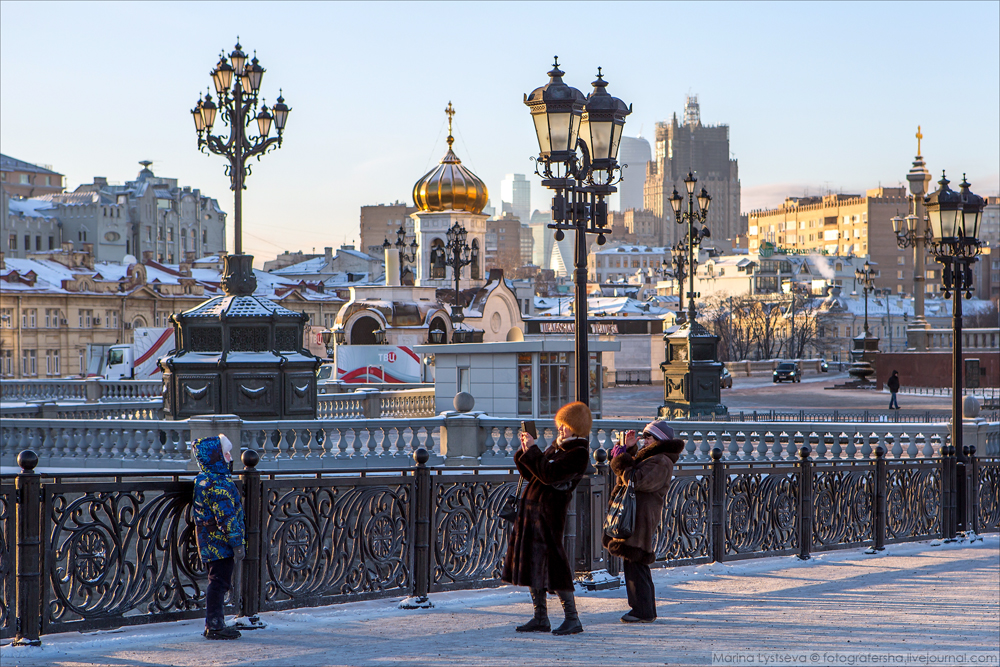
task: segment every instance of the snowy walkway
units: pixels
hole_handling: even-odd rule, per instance
[[[763,664],[764,651],[789,651],[802,654],[804,661],[769,664],[863,664],[859,655],[922,654],[927,651],[984,656],[988,661],[963,663],[997,665],[1000,641],[1000,536],[993,534],[974,544],[925,542],[890,546],[882,555],[868,556],[856,549],[815,555],[808,563],[789,557],[654,570],[659,619],[655,624],[625,625],[617,620],[627,609],[624,590],[577,594],[585,632],[577,636],[520,635],[512,627],[531,615],[527,590],[512,587],[432,595],[436,608],[403,612],[392,599],[262,614],[270,626],[233,642],[208,642],[199,636],[203,621],[184,621],[89,635],[70,633],[43,637],[43,648],[2,647],[0,657],[3,667],[103,665],[126,667],[224,665],[310,666],[325,665],[449,665],[556,665],[596,667],[600,665],[712,665],[713,652],[727,652],[736,657],[715,664]],[[550,596],[550,614],[558,619],[557,601]]]

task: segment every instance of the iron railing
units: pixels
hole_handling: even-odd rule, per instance
[[[254,619],[259,612],[389,596],[426,596],[434,592],[498,584],[509,529],[496,514],[518,478],[511,470],[429,468],[424,450],[416,452],[417,465],[394,470],[287,473],[257,470],[258,455],[251,450],[243,454],[245,470],[238,474],[246,515],[248,555],[236,571],[228,612]],[[938,457],[890,460],[880,446],[871,460],[831,460],[815,458],[806,446],[793,459],[765,461],[726,460],[718,447],[707,460],[678,464],[665,504],[655,546],[657,567],[790,554],[806,559],[812,552],[866,546],[877,550],[891,543],[1000,530],[1000,457],[981,457],[969,446],[961,459],[946,445]],[[0,609],[0,636],[31,643],[49,632],[103,629],[204,615],[205,572],[198,555],[190,512],[192,474],[137,473],[112,477],[100,474],[42,475],[33,470],[38,457],[23,451],[21,474],[3,476],[0,497],[0,570],[4,595]],[[567,552],[579,553],[594,536],[585,527],[593,522],[578,500],[567,529]],[[590,485],[604,499],[610,473],[600,454]],[[599,552],[595,560],[616,572],[614,560]]]

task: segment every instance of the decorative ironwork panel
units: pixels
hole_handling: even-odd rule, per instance
[[[819,549],[851,546],[874,539],[873,531],[875,492],[875,471],[873,463],[856,463],[842,462],[834,466],[817,467],[813,473],[813,547]]]
[[[726,555],[742,556],[779,555],[794,553],[799,546],[798,533],[798,506],[799,502],[798,485],[799,471],[787,465],[777,464],[736,468],[727,464],[728,475],[725,508],[726,515],[725,550]]]
[[[653,542],[657,561],[666,560],[670,565],[701,559],[710,560],[711,532],[711,471],[696,465],[692,471],[676,467],[661,515],[660,523]]]
[[[200,558],[189,510],[194,483],[145,481],[132,483],[100,482],[44,485],[43,518],[44,557],[42,631],[48,633],[102,628],[203,616],[203,581],[206,574]]]
[[[499,582],[507,546],[510,525],[499,518],[498,513],[508,495],[515,490],[518,474],[511,473],[490,475],[432,476],[432,497],[433,515],[431,524],[433,549],[430,591],[477,587]]]
[[[229,350],[232,352],[245,352],[268,351],[268,331],[267,327],[231,327],[229,333]]]
[[[316,480],[268,480],[263,482],[263,525],[262,610],[272,610],[321,605],[391,595],[406,595],[412,587],[411,573],[413,525],[410,509],[414,477],[407,476],[397,479],[339,478]]]
[[[16,631],[15,622],[15,550],[14,552],[16,523],[15,519],[16,497],[16,490],[14,486],[14,478],[3,478],[3,483],[0,489],[0,594],[0,638],[14,637]]]
[[[189,350],[196,352],[222,352],[222,331],[221,327],[192,327],[187,331],[190,338],[190,343]]]
[[[902,541],[926,538],[941,533],[940,521],[942,500],[941,495],[942,482],[939,462],[903,461],[888,463],[886,467],[887,489],[886,541]]]
[[[1000,459],[979,459],[978,464],[978,486],[976,490],[978,501],[979,517],[979,531],[984,533],[989,532],[996,532],[1000,527]]]
[[[303,347],[302,342],[296,327],[276,327],[275,331],[276,345],[276,349],[280,351],[289,351],[294,352],[299,350]]]

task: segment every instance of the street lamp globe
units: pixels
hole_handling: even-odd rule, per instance
[[[273,105],[272,110],[274,117],[274,123],[279,135],[280,136],[284,130],[288,115],[291,110],[292,109],[285,104],[281,93],[281,89],[279,89],[279,95],[277,99],[277,103]]]
[[[963,173],[963,180],[961,184],[962,210],[962,220],[960,232],[963,238],[977,243],[979,236],[979,227],[981,222],[983,210],[985,206],[985,201],[982,197],[971,192],[969,184]]]
[[[247,58],[246,54],[241,50],[241,46],[238,41],[234,49],[229,56],[233,69],[242,76],[245,66]]]
[[[584,95],[577,89],[564,83],[562,77],[564,73],[558,68],[558,57],[556,57],[552,69],[548,73],[550,80],[547,84],[534,90],[531,94],[524,96],[524,104],[528,106],[533,120],[541,157],[555,163],[568,163],[575,153],[578,135],[586,101]]]
[[[217,106],[213,101],[210,94],[206,93],[205,97],[201,104],[201,109],[204,126],[208,131],[211,131],[217,112]]]
[[[697,198],[699,205],[703,212],[707,213],[712,199],[704,186]]]
[[[260,87],[263,74],[266,70],[260,65],[258,60],[255,55],[250,64],[246,66],[245,73],[245,77],[249,86],[249,90],[256,96]]]
[[[266,105],[263,105],[256,118],[258,125],[259,132],[261,137],[268,137],[273,118]]]
[[[925,203],[933,236],[935,242],[948,244],[953,243],[957,240],[958,234],[959,218],[963,208],[962,195],[949,188],[949,182],[943,172],[938,190],[925,197]]]
[[[683,203],[683,199],[679,194],[675,187],[669,199],[670,204],[675,214],[675,220],[678,224],[682,224],[683,220],[680,218],[681,208]]]
[[[606,90],[607,84],[599,67],[596,81],[592,82],[594,89],[586,99],[585,109],[582,116],[580,134],[590,151],[593,169],[608,172],[616,165],[619,146],[626,118],[631,112],[631,108],[621,100],[610,95]]]
[[[222,55],[216,69],[211,73],[215,87],[220,98],[229,90],[232,81],[234,70],[232,66],[228,63],[224,55]]]
[[[697,182],[697,180],[693,175],[693,174],[690,170],[684,180],[684,182],[688,195],[692,195],[694,193],[694,189]]]

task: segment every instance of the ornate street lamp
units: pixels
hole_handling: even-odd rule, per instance
[[[684,199],[675,188],[669,199],[677,224],[687,224],[687,230],[673,251],[675,262],[688,279],[688,303],[686,320],[675,332],[664,336],[666,345],[665,360],[660,366],[664,373],[664,403],[659,410],[660,418],[691,418],[699,415],[724,414],[728,411],[721,403],[721,388],[720,381],[722,366],[716,359],[719,339],[696,321],[695,299],[701,295],[694,291],[694,280],[697,264],[697,252],[703,239],[711,236],[705,223],[712,198],[704,187],[695,195],[697,180],[690,171],[684,180],[687,197],[687,205],[684,211]],[[683,301],[679,305],[683,311]]]
[[[447,239],[445,265],[452,268],[455,281],[455,301],[452,311],[452,321],[454,325],[461,323],[464,318],[461,301],[460,286],[461,269],[472,263],[471,249],[467,242],[467,231],[457,220],[446,233]],[[466,338],[466,330],[460,330],[457,326],[453,328],[453,343],[469,342]]]
[[[962,424],[962,292],[969,300],[973,281],[971,266],[977,261],[983,245],[978,236],[985,200],[972,192],[964,174],[960,193],[950,189],[948,180],[943,173],[937,191],[926,196],[924,200],[930,222],[932,251],[937,261],[943,265],[943,288],[947,299],[953,295],[953,369],[952,392],[953,396],[952,435],[951,443],[957,456],[964,460]]]
[[[549,83],[524,96],[524,103],[529,107],[539,145],[536,172],[542,179],[542,185],[552,190],[552,223],[547,226],[555,231],[555,240],[563,241],[566,231],[575,230],[574,258],[576,295],[575,322],[576,400],[590,405],[589,349],[587,319],[587,234],[597,234],[597,244],[604,245],[608,233],[606,198],[616,191],[622,167],[617,163],[617,154],[626,116],[631,113],[631,107],[606,91],[607,84],[599,67],[593,91],[586,97],[578,90],[564,83],[556,56]]]
[[[854,379],[854,385],[866,387],[870,386],[869,376],[875,373],[874,368],[878,352],[879,338],[871,333],[868,321],[868,295],[876,291],[874,281],[879,273],[867,260],[862,268],[856,269],[855,278],[856,284],[860,284],[863,293],[865,313],[863,333],[853,338],[851,351],[852,363],[848,372]]]
[[[932,240],[924,205],[924,198],[932,179],[921,154],[921,141],[923,137],[919,125],[916,135],[918,143],[917,154],[907,175],[911,197],[908,215],[904,218],[897,215],[892,218],[892,227],[896,237],[897,246],[901,249],[913,247],[913,296],[914,320],[907,325],[907,348],[919,351],[927,350],[927,330],[929,326],[924,316],[926,251]]]
[[[254,295],[256,283],[252,265],[253,257],[242,253],[242,192],[251,169],[246,162],[280,146],[289,111],[281,95],[270,110],[259,96],[264,69],[255,56],[249,60],[238,43],[227,58],[224,54],[211,74],[218,101],[210,93],[199,99],[192,112],[200,151],[224,156],[228,162],[226,170],[235,194],[235,253],[226,257],[221,281],[225,294],[210,299],[191,309],[171,316],[181,348],[159,361],[164,383],[164,414],[175,420],[202,414],[236,414],[245,419],[315,418],[317,407],[316,372],[322,361],[302,346],[308,315],[292,311],[264,297]],[[220,126],[228,125],[228,137],[212,133],[219,116]],[[252,125],[255,120],[258,134],[253,136]],[[269,136],[273,125],[278,136]]]
[[[225,53],[211,74],[218,98],[218,106],[209,93],[199,100],[191,111],[197,133],[199,149],[204,153],[222,155],[229,161],[225,171],[231,178],[231,188],[235,193],[234,220],[234,255],[242,256],[242,190],[246,188],[245,181],[251,170],[246,161],[253,157],[258,159],[266,153],[281,146],[288,115],[291,110],[285,103],[280,90],[276,103],[271,110],[258,95],[264,70],[255,56],[248,64],[247,57],[238,41],[227,62]],[[218,112],[229,127],[229,137],[211,134]],[[256,120],[258,133],[255,138],[248,130],[252,120]],[[277,132],[277,136],[269,136],[272,124]]]

